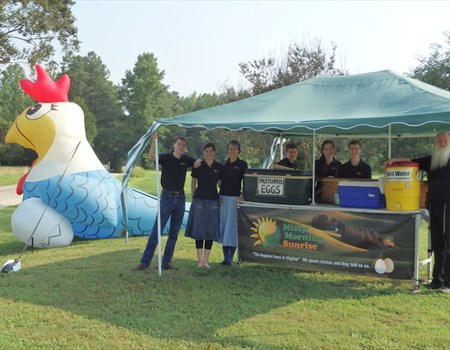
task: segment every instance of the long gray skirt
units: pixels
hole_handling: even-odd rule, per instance
[[[196,240],[212,240],[217,242],[220,238],[219,215],[219,203],[218,199],[211,200],[207,199],[198,199],[194,198],[190,207],[187,226],[185,232],[185,237],[190,237]]]
[[[237,247],[238,243],[238,232],[237,209],[237,204],[238,196],[225,196],[221,195],[220,214],[220,222],[221,238],[220,243],[225,246]]]

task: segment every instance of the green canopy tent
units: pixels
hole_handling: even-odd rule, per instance
[[[449,128],[450,122],[450,92],[386,70],[378,72],[345,76],[318,77],[235,102],[165,119],[155,121],[162,125],[176,125],[186,127],[201,127],[209,129],[223,128],[235,131],[244,130],[251,130],[269,133],[303,136],[317,134],[325,136],[363,136],[367,137],[410,136],[431,136],[438,130]]]
[[[152,134],[162,125],[176,125],[184,127],[202,127],[210,130],[220,128],[236,131],[249,130],[274,134],[280,136],[315,136],[319,134],[326,137],[405,137],[432,136],[438,131],[450,129],[450,92],[386,70],[377,72],[346,76],[318,77],[238,101],[165,119],[158,119],[130,151],[122,184],[122,206],[124,210],[123,217],[127,218],[124,194],[133,166],[147,145]]]

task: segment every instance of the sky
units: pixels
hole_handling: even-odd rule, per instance
[[[387,0],[369,1],[364,0],[342,1],[310,1],[204,0],[125,1],[113,0],[78,0],[72,9],[77,20],[78,36],[81,41],[81,56],[93,50],[102,60],[110,72],[110,79],[116,84],[120,84],[127,70],[132,70],[139,55],[148,52],[153,53],[157,59],[159,69],[165,72],[163,83],[169,86],[169,91],[178,91],[182,97],[194,93],[222,93],[225,87],[246,88],[248,83],[239,71],[239,64],[272,56],[279,57],[292,43],[305,44],[318,41],[331,53],[331,44],[337,45],[338,67],[347,69],[351,75],[388,69],[400,73],[406,73],[419,64],[417,57],[430,55],[432,43],[445,44],[444,32],[450,31],[450,1],[391,1]]]

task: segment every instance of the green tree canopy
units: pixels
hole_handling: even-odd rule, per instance
[[[3,143],[7,132],[16,116],[20,114],[24,109],[34,104],[34,102],[29,96],[24,93],[19,84],[19,80],[25,77],[24,69],[18,64],[10,64],[4,70],[0,72],[0,140]],[[0,164],[7,165],[30,165],[35,156],[34,152],[24,150],[20,145],[11,144],[0,144]]]
[[[178,94],[169,92],[168,87],[162,82],[164,78],[164,71],[159,70],[156,57],[151,53],[144,53],[139,55],[135,64],[132,70],[127,70],[125,76],[119,89],[119,98],[126,114],[124,126],[120,131],[122,135],[122,146],[128,151],[148,129],[155,120],[173,115],[177,107],[178,98]],[[171,147],[170,136],[165,140]],[[161,130],[161,134],[167,133],[167,131]],[[164,140],[164,136],[160,139]]]
[[[14,120],[17,115],[22,112],[25,108],[34,104],[34,102],[21,88],[19,84],[20,80],[26,77],[24,69],[18,64],[9,64],[4,70],[0,72],[0,117],[4,119],[9,124]],[[4,127],[9,128],[8,124]]]
[[[418,57],[419,65],[412,69],[410,75],[414,78],[449,91],[450,91],[450,32],[444,33],[445,37],[445,45],[435,43],[431,45],[432,51],[428,57],[424,56]]]
[[[334,75],[346,75],[347,71],[336,67],[336,52],[337,46],[333,44],[330,53],[325,49],[320,40],[316,40],[308,44],[300,44],[294,43],[290,44],[287,50],[278,58],[273,57],[261,59],[239,64],[240,71],[250,83],[252,95],[258,94],[289,85],[317,76]]]
[[[75,25],[75,19],[71,11],[71,7],[75,2],[71,0],[23,0],[19,1],[13,0],[0,0],[0,65],[26,60],[32,67],[37,63],[44,63],[51,59],[55,53],[56,48],[59,46],[64,53],[68,53],[78,50],[79,44],[77,37],[77,29]]]
[[[71,80],[71,85],[69,93],[69,101],[85,101],[81,104],[85,114],[85,123],[87,136],[90,141],[95,137],[94,142],[94,149],[97,155],[103,163],[110,163],[111,169],[120,171],[122,161],[126,158],[126,155],[130,147],[123,147],[123,129],[124,114],[118,100],[117,93],[117,89],[109,79],[109,72],[99,56],[93,52],[89,52],[86,56],[69,56],[65,58],[63,71],[68,74]]]

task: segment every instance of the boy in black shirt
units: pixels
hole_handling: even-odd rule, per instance
[[[360,157],[361,153],[361,143],[357,140],[351,140],[348,145],[348,150],[350,154],[350,160],[341,166],[338,172],[338,177],[343,178],[362,178],[371,179],[372,174],[370,165],[362,161]]]
[[[295,143],[287,143],[285,146],[285,158],[284,158],[274,165],[274,169],[281,170],[293,170],[297,168],[296,160],[298,152],[297,151],[297,147]]]
[[[163,257],[163,269],[170,270],[170,269],[177,270],[171,263],[179,231],[181,226],[185,211],[185,199],[184,186],[187,169],[193,166],[197,160],[183,153],[186,151],[186,139],[180,136],[176,136],[173,142],[173,151],[169,153],[164,153],[159,155],[159,163],[162,167],[161,178],[162,192],[160,200],[160,205],[161,227],[164,228],[170,218],[169,236],[167,240]],[[149,267],[151,261],[158,242],[158,224],[156,218],[155,222],[140,263],[135,269],[138,270],[144,270]],[[155,151],[154,144],[152,141],[149,153],[149,159],[155,161]],[[156,132],[151,136],[155,139],[158,137]]]

